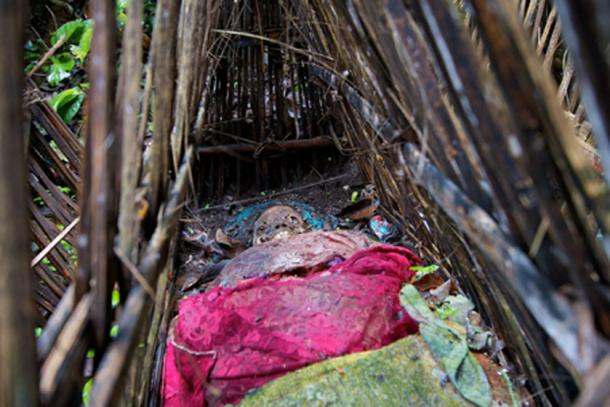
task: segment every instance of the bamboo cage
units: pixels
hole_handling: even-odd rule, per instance
[[[0,249],[0,405],[79,405],[85,380],[92,376],[91,405],[158,405],[164,347],[175,301],[176,247],[185,202],[201,202],[203,196],[222,196],[230,184],[239,192],[244,185],[281,186],[307,162],[319,167],[320,150],[354,158],[364,178],[376,186],[385,212],[415,242],[421,255],[444,266],[476,304],[485,320],[505,341],[505,350],[536,404],[598,406],[610,399],[610,209],[609,177],[610,159],[610,58],[608,54],[610,9],[603,0],[334,0],[158,0],[150,49],[143,49],[142,0],[130,0],[127,24],[120,39],[114,17],[114,0],[90,0],[90,14],[95,24],[89,68],[90,83],[84,146],[38,93],[35,83],[24,80],[22,51],[26,2],[0,0],[0,15],[6,41],[0,49]],[[110,295],[116,284],[121,288],[121,304],[113,309]],[[60,243],[64,240],[78,247],[78,259]],[[41,198],[43,206],[27,204],[29,192]],[[67,184],[77,199],[68,199],[58,189]],[[42,336],[34,339],[34,326],[43,324]],[[119,334],[113,339],[108,332],[116,321]],[[94,349],[93,361],[85,356]]]

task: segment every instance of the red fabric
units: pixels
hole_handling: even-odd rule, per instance
[[[403,282],[413,275],[409,267],[420,263],[420,259],[407,249],[389,246],[377,246],[359,252],[331,269],[302,278],[248,279],[232,289],[216,288],[209,292],[189,297],[181,302],[172,337],[168,342],[165,364],[163,395],[166,407],[183,406],[220,405],[239,402],[248,392],[284,374],[324,359],[355,352],[379,348],[409,334],[417,332],[417,324],[399,305],[399,291]]]

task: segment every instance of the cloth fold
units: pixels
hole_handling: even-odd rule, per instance
[[[417,324],[400,305],[399,294],[402,284],[414,274],[408,269],[422,261],[408,249],[390,246],[376,246],[356,253],[347,260],[328,269],[302,278],[276,276],[272,279],[255,278],[243,281],[234,288],[217,287],[209,292],[192,296],[181,302],[168,344],[165,358],[163,396],[166,406],[208,405],[212,406],[237,403],[250,391],[289,372],[326,359],[352,353],[380,348],[418,330]]]

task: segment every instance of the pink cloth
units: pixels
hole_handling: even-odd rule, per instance
[[[165,357],[163,396],[166,407],[183,406],[220,405],[239,402],[247,392],[289,372],[328,358],[381,347],[407,335],[417,332],[417,323],[400,307],[399,294],[402,283],[414,274],[408,268],[421,263],[420,259],[407,249],[389,246],[377,246],[356,253],[347,260],[327,270],[303,278],[274,276],[268,279],[252,279],[244,281],[233,289],[217,287],[209,292],[189,297],[181,302]]]

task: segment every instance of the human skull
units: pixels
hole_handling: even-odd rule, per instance
[[[266,210],[259,216],[254,225],[253,238],[253,245],[257,245],[274,240],[282,240],[294,235],[307,231],[307,227],[301,215],[296,210],[289,206],[283,205],[277,205]]]

